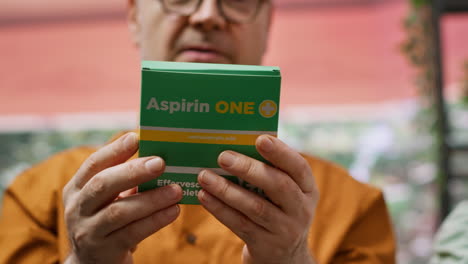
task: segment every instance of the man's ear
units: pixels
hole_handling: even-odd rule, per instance
[[[135,46],[139,47],[140,45],[140,26],[138,18],[138,13],[137,0],[128,0],[127,15],[127,21],[132,40]]]

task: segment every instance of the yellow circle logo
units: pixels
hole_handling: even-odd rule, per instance
[[[266,118],[270,118],[276,115],[276,114],[278,110],[277,104],[274,101],[270,100],[264,100],[259,106],[259,111],[261,115],[262,116]]]

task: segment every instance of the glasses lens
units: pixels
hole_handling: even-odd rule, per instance
[[[236,22],[245,22],[249,21],[254,18],[254,17],[257,12],[259,5],[260,0],[221,0],[221,4],[222,10],[226,17],[230,20]]]
[[[184,15],[189,15],[194,12],[197,7],[198,3],[198,0],[163,0],[163,2],[165,7],[168,11]]]

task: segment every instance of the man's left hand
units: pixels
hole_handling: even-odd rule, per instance
[[[242,254],[243,263],[273,263],[278,264],[313,263],[307,241],[309,229],[313,218],[319,194],[309,165],[302,156],[275,137],[263,135],[256,140],[257,151],[273,165],[271,166],[241,154],[231,151],[226,151],[220,154],[218,162],[223,169],[249,183],[262,189],[271,201],[251,192],[208,170],[203,171],[198,175],[198,180],[204,190],[199,192],[198,197],[203,206],[221,222],[229,228],[246,243]]]

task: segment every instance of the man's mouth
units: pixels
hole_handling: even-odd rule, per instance
[[[206,46],[188,46],[181,49],[176,58],[176,61],[193,62],[218,63],[230,63],[227,58],[223,53],[212,47]]]

